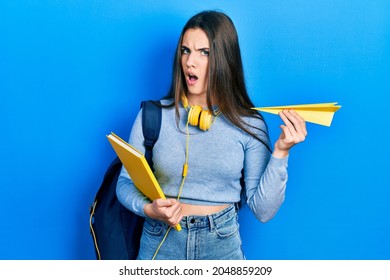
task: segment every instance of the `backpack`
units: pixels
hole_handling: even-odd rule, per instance
[[[118,200],[116,194],[116,185],[122,166],[121,162],[117,156],[111,163],[107,169],[100,187],[90,208],[90,230],[94,241],[96,258],[100,260],[132,260],[136,259],[138,254],[144,219],[143,217],[139,216],[125,208]],[[144,143],[146,150],[145,157],[152,169],[152,150],[154,145],[158,138],[161,125],[161,108],[158,102],[148,100],[141,103],[142,113],[142,127],[145,140]]]

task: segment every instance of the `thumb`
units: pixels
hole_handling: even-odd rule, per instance
[[[280,125],[280,129],[282,130],[279,138],[285,138],[286,134],[286,130],[288,129],[287,126],[283,125]]]

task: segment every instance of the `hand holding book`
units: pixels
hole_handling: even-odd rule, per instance
[[[143,154],[139,151],[126,142],[118,136],[113,133],[107,136],[107,137],[126,170],[133,181],[134,185],[147,197],[152,201],[153,201],[159,198],[166,199],[166,198],[150,167]],[[182,229],[178,223],[174,228],[179,231]]]

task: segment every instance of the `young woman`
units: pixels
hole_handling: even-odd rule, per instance
[[[137,214],[146,217],[138,259],[245,259],[241,244],[236,205],[240,200],[241,188],[240,179],[244,173],[246,202],[256,217],[263,222],[270,220],[276,213],[284,200],[287,177],[287,164],[289,152],[292,146],[304,140],[307,134],[305,122],[296,112],[289,110],[279,113],[284,124],[281,128],[281,133],[272,150],[265,122],[257,111],[251,110],[254,106],[249,97],[245,85],[240,50],[236,30],[230,18],[223,13],[215,11],[205,11],[193,16],[183,28],[178,44],[175,57],[172,86],[168,96],[162,100],[162,124],[159,138],[153,149],[153,163],[155,175],[168,199],[149,201],[136,189],[124,168],[117,184],[117,196],[123,205]],[[129,143],[144,152],[141,116],[141,112],[136,119],[131,131]],[[181,231],[169,230],[178,223],[183,227]]]

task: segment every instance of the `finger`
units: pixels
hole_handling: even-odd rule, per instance
[[[173,226],[175,226],[180,223],[181,219],[182,220],[184,216],[183,214],[180,214],[177,219]]]
[[[306,125],[304,119],[299,116],[298,115],[295,111],[291,112],[294,110],[287,110],[282,113],[287,117],[287,118],[292,125],[291,126],[287,124],[287,126],[290,130],[292,137],[291,142],[296,143],[298,143],[304,141],[307,134]]]
[[[168,219],[168,222],[170,226],[174,226],[180,222],[183,216],[182,213],[181,207],[179,207],[173,211]]]
[[[278,113],[278,114],[281,118],[286,125],[286,122],[289,122],[288,118],[285,116],[285,110],[283,110]]]
[[[159,207],[168,207],[174,205],[175,201],[174,199],[157,199],[152,203],[154,203]]]
[[[300,115],[299,113],[298,113],[294,110],[290,110],[289,112],[292,117],[293,115],[293,122],[295,127],[299,127],[299,129],[301,133],[305,136],[307,135],[306,122]],[[294,124],[296,123],[297,125]],[[299,126],[298,125],[299,123]]]
[[[280,127],[282,130],[281,138],[283,138],[284,135],[284,141],[288,143],[292,141],[290,140],[294,137],[293,136],[290,129],[286,126],[284,125],[280,125]]]
[[[291,130],[295,130],[294,126],[290,119],[288,118],[287,114],[287,110],[284,110],[280,112],[279,115],[283,121],[286,127],[290,129]]]
[[[181,206],[178,210],[178,212],[177,210],[172,218],[172,226],[175,226],[176,225],[182,220],[183,216],[181,209]]]
[[[162,206],[162,211],[165,219],[169,219],[171,223],[173,218],[173,220],[176,220],[176,218],[181,212],[181,205],[178,201],[174,200],[172,200],[171,203],[171,205],[163,207]]]
[[[306,123],[305,121],[296,111],[292,110],[289,112],[292,117],[292,120],[296,130],[295,139],[294,141],[297,143],[304,141],[307,135]]]
[[[288,119],[292,125],[293,129],[297,132],[300,133],[303,129],[302,130],[302,125],[301,121],[297,116],[296,112],[293,112],[293,110],[288,110],[284,111],[284,114]]]
[[[301,130],[300,125],[296,122],[300,122],[287,110],[283,110],[279,115],[285,123],[285,125],[281,125],[280,127],[283,131],[285,137],[283,140],[287,145],[291,146],[291,144],[295,144],[301,141],[303,141],[304,137],[302,133],[298,131],[300,131]]]
[[[301,116],[299,113],[292,109],[288,111],[290,112],[290,113],[302,123],[305,123],[305,121]]]
[[[168,217],[172,217],[176,215],[181,211],[181,204],[177,202],[172,205],[166,208],[166,213]]]

